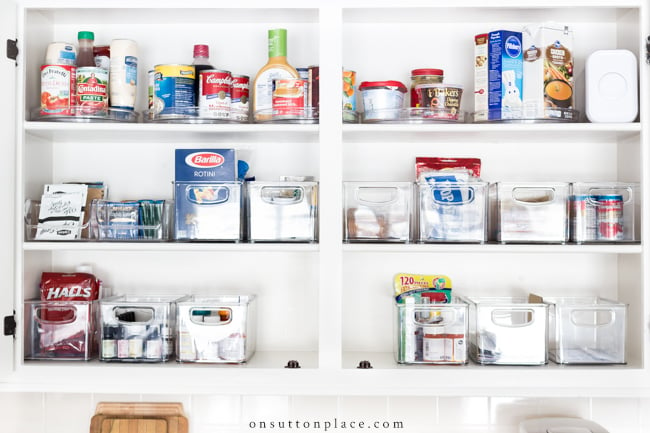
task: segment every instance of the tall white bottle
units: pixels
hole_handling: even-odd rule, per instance
[[[135,41],[124,39],[113,39],[110,45],[110,72],[109,77],[110,107],[115,108],[133,110],[135,106],[137,90],[137,72],[138,56],[137,45]]]

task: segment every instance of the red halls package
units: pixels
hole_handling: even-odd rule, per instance
[[[91,301],[99,299],[101,282],[93,275],[88,273],[71,273],[43,272],[42,274],[40,287],[41,291],[41,300],[46,301]]]

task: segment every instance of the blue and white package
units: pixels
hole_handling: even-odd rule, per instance
[[[489,120],[499,120],[521,118],[523,86],[523,62],[522,33],[505,30],[489,32],[488,45],[488,98]]]

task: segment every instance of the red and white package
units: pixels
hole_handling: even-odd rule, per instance
[[[41,300],[46,301],[93,301],[100,298],[101,281],[91,274],[87,273],[71,273],[49,272],[42,272],[40,287],[41,295]]]
[[[416,172],[416,180],[419,182],[423,173],[432,172],[442,172],[446,171],[461,172],[465,172],[469,177],[478,179],[480,178],[481,166],[481,162],[480,158],[455,158],[433,157],[416,157],[416,162],[415,166]]]

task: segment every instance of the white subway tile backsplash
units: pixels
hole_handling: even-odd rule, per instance
[[[338,402],[338,398],[331,396],[291,396],[290,401],[289,415],[293,419],[297,418],[302,419],[315,419],[319,420],[326,419],[330,419],[337,416]]]
[[[192,424],[199,426],[205,424],[212,425],[236,427],[240,425],[241,419],[241,397],[236,395],[194,395],[191,399],[191,409],[186,408],[186,414],[189,418]]]
[[[453,425],[457,424],[464,425],[489,425],[489,399],[486,397],[447,397],[439,399],[439,423],[443,425]]]
[[[389,404],[388,419],[391,421],[402,421],[407,431],[425,431],[433,425],[438,424],[438,397],[409,396],[389,397]]]
[[[0,393],[0,418],[2,421],[2,431],[8,433],[14,433],[31,432],[38,433],[42,432],[45,424],[45,415],[44,411],[45,395],[42,393],[20,393],[9,392],[5,393]]]
[[[45,393],[44,409],[45,417],[45,426],[44,433],[66,433],[83,432],[88,431],[91,419],[94,412],[91,395],[85,394]]]
[[[361,420],[372,420],[378,418],[384,418],[388,416],[388,397],[378,396],[343,396],[339,398],[339,406],[338,411],[340,419]]]
[[[625,398],[594,398],[592,401],[592,410],[591,419],[613,433],[640,433],[639,426],[641,418],[640,412],[641,402],[639,399]]]

